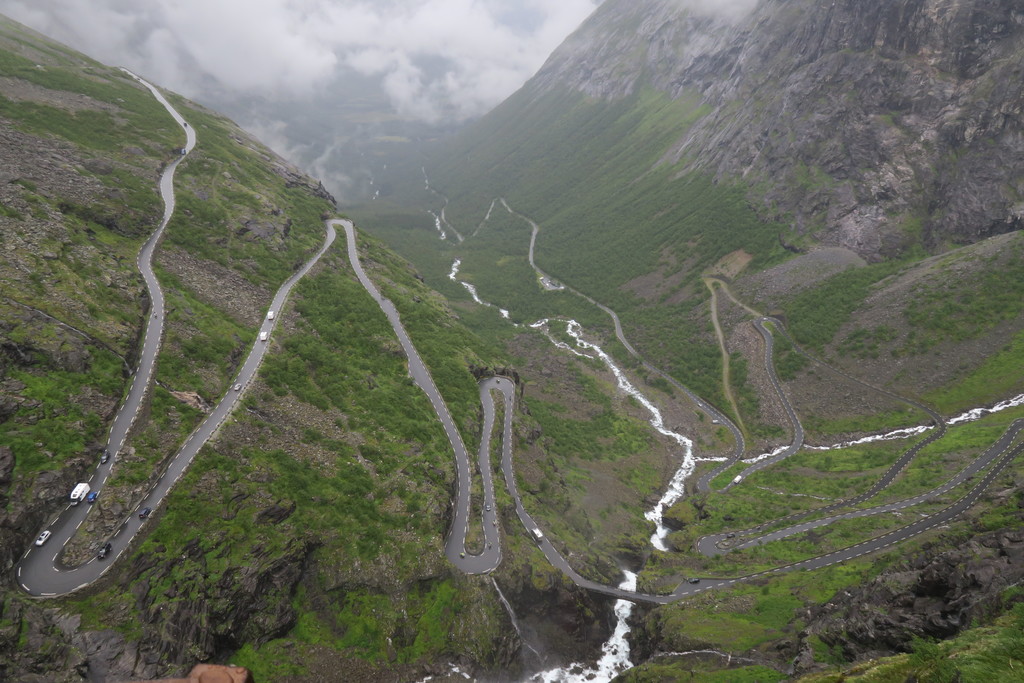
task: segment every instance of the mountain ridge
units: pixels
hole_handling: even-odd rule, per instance
[[[558,50],[527,87],[541,93],[560,85],[601,99],[622,99],[644,85],[678,98],[694,92],[711,110],[665,153],[664,161],[712,174],[722,182],[737,177],[751,186],[751,199],[762,216],[793,222],[796,234],[826,245],[848,247],[871,259],[896,256],[918,243],[933,252],[1024,227],[1024,196],[1019,185],[1024,94],[1020,76],[1024,59],[1024,16],[1013,4],[999,0],[883,2],[765,0],[747,18],[728,20],[698,15],[683,4],[653,0],[635,3],[614,1],[606,3]]]

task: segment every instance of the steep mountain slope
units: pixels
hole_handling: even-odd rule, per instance
[[[428,283],[456,299],[464,283],[475,290],[458,309],[470,325],[505,342],[526,382],[523,400],[543,428],[523,435],[538,496],[530,504],[548,510],[555,534],[578,552],[595,550],[640,573],[641,589],[669,589],[687,576],[735,576],[794,563],[828,549],[853,546],[938,508],[938,502],[863,523],[851,520],[708,560],[692,550],[703,534],[737,532],[841,501],[870,487],[915,440],[835,445],[929,420],[893,396],[924,402],[946,418],[1024,393],[1024,252],[1021,64],[1024,57],[1024,18],[1015,2],[991,0],[931,1],[763,0],[744,15],[714,13],[714,3],[673,0],[607,0],[525,87],[482,120],[387,178],[392,194],[351,210],[372,230],[420,267]],[[714,592],[639,615],[634,644],[644,663],[627,680],[672,680],[725,666],[738,654],[754,668],[749,680],[777,680],[792,672],[840,666],[851,658],[908,647],[939,632],[919,627],[840,649],[843,596],[864,581],[913,583],[913,572],[974,535],[1019,527],[1022,465],[1015,461],[974,510],[950,527],[866,559]],[[576,289],[617,311],[632,348],[739,422],[751,458],[783,450],[798,437],[813,446],[719,494],[748,464],[736,463],[700,494],[694,481],[713,466],[701,465],[687,483],[688,497],[669,510],[668,551],[657,551],[619,516],[629,494],[649,504],[669,485],[679,452],[645,461],[646,473],[626,459],[594,464],[631,434],[601,432],[606,416],[587,405],[595,386],[584,381],[566,390],[566,376],[588,377],[588,361],[557,360],[550,344],[570,342],[568,334],[540,340],[525,326],[573,317],[670,416],[702,456],[721,456],[732,448],[730,434],[630,354],[605,313],[560,286]],[[959,424],[923,452],[879,498],[888,502],[929,491],[964,466],[1024,412],[1019,405],[971,425]],[[918,597],[943,614],[959,605],[964,587],[920,577],[919,586],[891,594],[890,612]],[[767,313],[782,318],[798,344],[835,370],[800,355],[789,340],[776,334],[773,359],[783,391],[777,392],[765,362],[766,343],[752,323]],[[1017,601],[1016,591],[992,581],[979,590],[978,621],[990,620]],[[704,651],[713,662],[658,653]],[[596,385],[613,392],[614,380],[597,372]],[[982,560],[977,570],[985,574],[1003,560]],[[950,618],[942,637],[967,626]],[[802,426],[798,429],[784,407],[792,403]],[[501,308],[518,328],[496,321]],[[869,636],[876,621],[861,615]],[[708,680],[746,680],[720,673]]]
[[[443,560],[454,474],[450,447],[425,396],[414,387],[387,321],[356,280],[341,249],[334,248],[295,290],[272,340],[272,348],[239,409],[201,453],[133,547],[100,581],[66,598],[32,601],[15,584],[13,566],[35,536],[67,503],[67,493],[96,467],[112,419],[131,377],[148,306],[135,255],[162,215],[157,172],[178,154],[185,137],[160,104],[133,79],[6,20],[0,20],[0,435],[0,570],[7,577],[0,595],[0,679],[15,681],[129,680],[177,673],[200,661],[230,661],[250,667],[261,681],[414,679],[456,660],[468,669],[517,669],[518,639],[489,579],[465,577]],[[165,334],[154,387],[109,480],[73,542],[56,550],[69,565],[88,560],[136,507],[171,456],[230,385],[276,290],[323,242],[323,217],[334,213],[333,199],[320,186],[222,117],[169,93],[200,141],[177,170],[177,207],[155,261],[167,301]],[[402,314],[470,443],[477,427],[478,389],[468,367],[500,364],[504,356],[461,326],[443,299],[423,285],[414,269],[372,240],[362,240],[363,263]],[[591,618],[605,606],[551,576],[533,578],[530,560],[500,575],[512,595],[527,591],[539,603],[538,613],[569,625],[562,637],[584,648],[604,629]]]
[[[619,100],[648,86],[675,98],[696,94],[709,112],[666,151],[667,160],[712,173],[718,180],[744,179],[758,212],[790,222],[796,234],[821,243],[848,247],[869,258],[896,255],[919,244],[933,251],[1021,228],[1024,203],[1021,186],[1024,43],[1024,17],[1015,3],[999,1],[764,1],[747,17],[733,20],[690,12],[686,3],[646,2],[608,2],[554,55],[532,84],[541,93],[568,87],[601,100]]]

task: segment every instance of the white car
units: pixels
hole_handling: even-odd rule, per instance
[[[45,530],[39,535],[35,541],[35,545],[40,546],[44,545],[48,539],[53,533],[49,530]]]
[[[268,340],[269,334],[267,331],[260,332],[259,339],[261,342],[265,342]]]
[[[267,315],[267,319],[272,321],[275,317],[275,312],[274,310],[270,310]]]
[[[241,390],[242,386],[241,384],[235,384],[233,388],[236,392]]]

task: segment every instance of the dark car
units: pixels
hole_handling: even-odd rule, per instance
[[[86,498],[86,502],[91,504],[95,502],[98,497],[99,490],[94,490],[89,492]]]
[[[700,582],[700,578],[692,577],[687,580],[691,584],[697,584]]]
[[[110,454],[109,450],[104,450],[100,460],[102,465],[108,462],[110,458]]]
[[[108,556],[112,549],[111,543],[108,542],[101,548],[97,556],[100,560],[104,559]]]
[[[139,513],[139,519],[146,519],[150,517],[152,513],[152,508],[148,507],[144,507]]]

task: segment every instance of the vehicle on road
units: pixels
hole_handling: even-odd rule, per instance
[[[109,450],[104,450],[102,455],[101,456],[100,460],[101,464],[104,464],[108,462],[110,458],[110,454]]]
[[[273,310],[269,310],[267,315],[267,319],[272,321],[275,317],[275,311]]]
[[[97,558],[101,560],[106,558],[108,556],[112,549],[111,543],[108,542],[101,548],[97,556]]]
[[[700,578],[694,577],[692,577],[688,579],[688,583],[692,584],[696,584],[700,583]]]
[[[733,480],[733,484],[737,484],[741,482],[742,480],[742,475],[737,475]]]
[[[152,513],[152,507],[144,507],[139,513],[139,519],[146,519],[150,517]]]
[[[88,493],[86,497],[86,502],[91,504],[95,502],[98,496],[99,490],[93,490]]]
[[[76,485],[70,495],[70,499],[71,505],[77,505],[84,500],[85,500],[90,490],[89,484],[84,482]]]
[[[35,541],[35,546],[42,546],[48,539],[53,533],[49,530],[44,530],[37,538]]]
[[[541,541],[544,537],[544,535],[542,531],[538,528],[533,528],[532,532],[534,536],[537,541]]]
[[[264,331],[259,334],[259,339],[262,343],[268,340],[269,333],[265,331]]]
[[[484,506],[486,511],[490,511],[491,510],[491,506],[492,505],[488,504]]]
[[[242,386],[243,385],[239,384],[236,383],[233,388],[236,392],[241,390]]]

